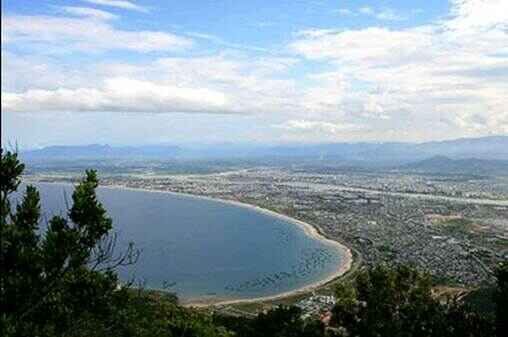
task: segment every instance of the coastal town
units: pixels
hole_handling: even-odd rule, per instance
[[[255,168],[207,174],[110,174],[103,177],[100,183],[110,186],[183,193],[245,203],[283,214],[310,224],[326,237],[344,244],[352,250],[356,265],[397,264],[410,264],[430,272],[437,283],[455,286],[491,284],[494,280],[493,269],[497,262],[508,257],[508,180],[504,178],[482,178],[399,173],[359,172],[320,173],[268,167]],[[333,299],[313,301],[310,296],[299,303],[307,314],[322,312]],[[47,173],[27,175],[27,180],[48,181],[75,181],[75,176]]]

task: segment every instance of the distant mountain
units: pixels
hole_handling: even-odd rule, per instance
[[[447,141],[416,143],[390,142],[386,143],[343,143],[311,144],[284,146],[254,146],[250,147],[232,146],[215,146],[209,147],[202,151],[203,155],[218,157],[222,156],[239,157],[283,157],[304,158],[325,161],[359,161],[384,163],[388,164],[399,163],[408,163],[440,155],[456,159],[463,158],[502,159],[508,159],[508,136],[493,136],[495,137],[466,138]]]
[[[84,146],[51,146],[36,150],[22,152],[21,157],[26,160],[40,160],[63,159],[81,159],[120,158],[152,157],[163,158],[170,158],[176,156],[180,152],[180,148],[175,146],[155,146],[133,147],[114,147],[107,145],[92,144]]]
[[[508,160],[491,160],[471,158],[465,159],[453,159],[443,156],[436,156],[431,158],[401,166],[400,169],[404,170],[429,173],[452,174],[464,174],[487,175],[508,175]]]
[[[508,159],[508,136],[498,136],[473,139],[459,139],[450,141],[419,143],[390,142],[384,143],[367,142],[353,143],[298,144],[279,146],[269,146],[228,144],[208,146],[190,149],[183,149],[181,154],[188,157],[219,158],[258,158],[262,157],[283,158],[295,158],[328,161],[356,161],[396,163],[407,163],[432,157],[438,155],[444,155],[453,158],[466,158],[475,157],[487,159]]]
[[[404,143],[400,142],[378,143],[339,143],[317,144],[300,144],[280,146],[272,146],[229,144],[204,146],[183,147],[160,145],[129,147],[114,147],[107,145],[69,146],[52,146],[37,150],[22,152],[22,156],[27,160],[35,159],[42,160],[84,158],[143,158],[147,157],[161,159],[175,158],[192,159],[255,159],[266,158],[272,161],[282,161],[301,162],[331,165],[347,165],[353,162],[357,165],[376,166],[389,166],[406,164],[438,156],[443,156],[453,159],[466,159],[470,158],[496,160],[508,160],[508,136],[496,136],[492,137],[469,138],[421,143]]]
[[[453,158],[468,158],[472,157],[486,159],[508,159],[508,136],[490,136],[492,137],[470,138],[464,138],[460,139],[436,142],[429,142],[418,144],[415,149],[424,153],[435,155],[447,156]]]
[[[454,159],[465,159],[470,158],[500,160],[508,160],[508,136],[492,136],[494,137],[471,138],[466,138],[447,141],[416,143],[404,143],[400,142],[382,143],[347,143],[325,144],[310,146],[307,147],[307,152],[322,159],[340,157],[344,160],[366,161],[370,161],[382,163],[398,163],[402,164],[430,158],[436,156],[444,156]]]

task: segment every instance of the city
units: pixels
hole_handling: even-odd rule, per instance
[[[430,272],[439,284],[460,288],[490,284],[494,281],[493,267],[508,256],[508,177],[482,177],[411,174],[396,172],[343,172],[339,174],[329,174],[306,172],[300,170],[261,167],[212,174],[179,174],[175,175],[159,174],[111,174],[102,178],[101,184],[108,186],[174,192],[237,201],[272,210],[309,223],[327,237],[343,243],[353,249],[355,262],[362,265],[373,266],[381,263],[396,264],[410,264]],[[27,180],[48,181],[75,181],[70,174],[45,172],[27,176]]]

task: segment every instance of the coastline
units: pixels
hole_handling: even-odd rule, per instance
[[[337,241],[325,237],[320,231],[319,227],[310,224],[283,214],[254,205],[245,203],[238,201],[191,194],[190,193],[130,187],[122,185],[98,185],[101,188],[140,191],[154,193],[163,193],[218,202],[255,211],[296,225],[309,237],[323,242],[335,248],[342,256],[343,260],[336,270],[325,278],[302,287],[274,295],[240,299],[223,299],[215,297],[197,299],[182,303],[183,306],[190,307],[200,307],[219,306],[246,303],[256,303],[275,300],[310,292],[340,277],[350,270],[352,265],[353,259],[351,249]],[[39,183],[76,184],[69,182],[55,182],[33,181]]]

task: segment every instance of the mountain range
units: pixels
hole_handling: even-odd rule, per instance
[[[28,161],[42,161],[88,159],[125,159],[184,160],[237,159],[275,163],[300,163],[331,166],[382,167],[396,167],[403,170],[454,173],[466,171],[480,173],[487,168],[493,172],[508,171],[508,135],[476,138],[464,138],[452,140],[417,143],[390,142],[386,143],[353,143],[299,144],[280,146],[238,145],[231,144],[198,146],[151,145],[145,146],[115,146],[94,144],[82,146],[51,146],[40,149],[20,152],[22,159]]]
[[[479,138],[465,138],[452,140],[417,143],[390,142],[386,143],[352,143],[300,144],[279,146],[239,145],[230,144],[187,147],[168,145],[120,146],[100,145],[96,144],[81,146],[51,146],[39,149],[21,152],[21,156],[26,160],[75,159],[92,158],[96,159],[105,158],[135,158],[182,159],[239,158],[243,159],[268,157],[273,158],[297,158],[332,162],[355,161],[362,162],[374,162],[382,164],[398,163],[403,164],[431,158],[437,156],[445,156],[451,159],[465,159],[470,158],[494,160],[508,160],[508,136],[492,136]]]
[[[424,160],[400,166],[398,169],[404,171],[446,174],[462,174],[485,175],[508,175],[508,160],[479,159],[475,158],[459,159],[453,159],[443,156],[436,156]]]

